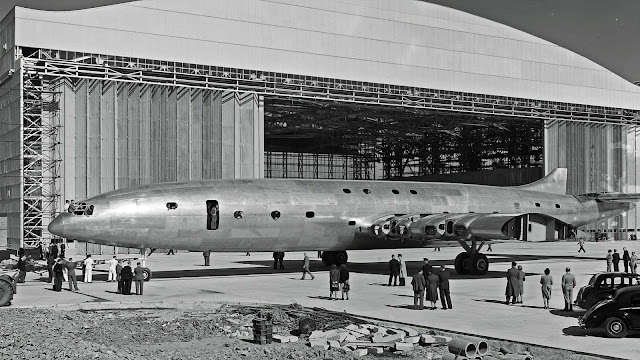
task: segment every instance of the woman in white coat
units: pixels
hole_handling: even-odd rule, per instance
[[[405,286],[405,280],[407,276],[407,272],[406,265],[402,257],[402,254],[398,254],[398,260],[400,264],[400,272],[399,276],[400,280],[400,286]]]

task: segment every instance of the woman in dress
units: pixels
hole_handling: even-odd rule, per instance
[[[517,296],[518,294],[518,300],[517,302],[521,304],[523,303],[523,292],[525,277],[525,273],[522,269],[522,265],[518,265],[518,291]]]
[[[544,309],[549,309],[549,300],[550,300],[553,281],[549,268],[547,268],[543,271],[545,275],[541,276],[540,282],[544,307]]]
[[[335,264],[332,264],[329,272],[330,284],[330,298],[333,299],[337,300],[337,293],[339,289],[340,271]]]
[[[398,260],[400,264],[400,268],[399,281],[400,286],[405,286],[405,283],[407,275],[406,263],[404,261],[402,257],[402,254],[398,254]]]
[[[438,298],[439,277],[433,272],[429,270],[426,279],[427,286],[426,287],[426,293],[428,298],[431,303],[430,310],[436,310],[436,302]]]

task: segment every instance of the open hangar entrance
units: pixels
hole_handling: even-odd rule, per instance
[[[467,182],[492,184],[486,175],[492,170],[511,169],[511,173],[525,176],[509,176],[505,183],[504,172],[499,172],[494,185],[518,185],[536,180],[542,175],[544,132],[544,123],[540,119],[414,108],[264,96],[265,132],[265,178],[371,179],[394,179],[423,180],[431,175],[441,175],[455,182],[456,174],[485,171],[485,175]]]

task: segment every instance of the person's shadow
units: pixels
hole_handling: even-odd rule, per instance
[[[574,311],[567,311],[558,309],[554,309],[549,311],[552,314],[558,316],[576,318],[578,318],[583,315],[587,311],[582,310]]]

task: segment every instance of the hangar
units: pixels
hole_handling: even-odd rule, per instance
[[[65,200],[86,198],[111,190],[155,182],[223,178],[295,177],[357,179],[383,179],[499,169],[521,169],[514,173],[542,175],[557,167],[569,168],[569,194],[611,191],[637,192],[640,170],[637,159],[640,88],[593,62],[566,49],[510,27],[446,7],[414,0],[260,0],[186,1],[147,0],[74,11],[42,11],[16,7],[0,23],[0,250],[34,246],[54,240],[46,230],[49,221],[64,209]],[[637,211],[593,226],[615,230],[625,236],[639,227]],[[83,251],[114,252],[126,249],[98,249],[87,243]]]

